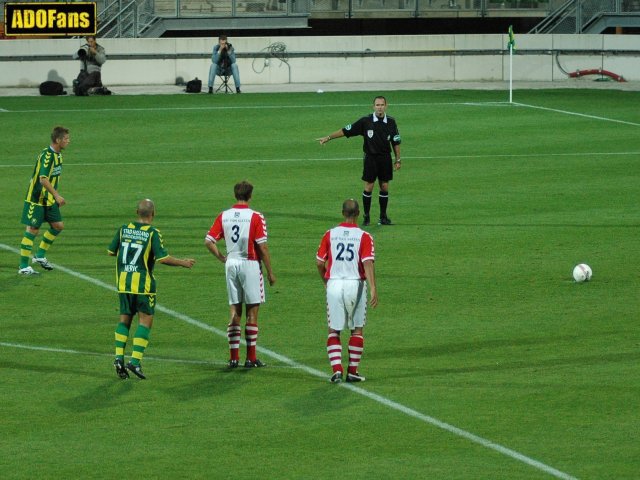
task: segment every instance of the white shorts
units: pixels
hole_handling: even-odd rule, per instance
[[[263,278],[260,266],[260,262],[253,260],[245,260],[231,259],[227,258],[225,265],[227,287],[229,303],[230,305],[243,303],[248,304],[260,304],[265,302],[265,294]]]
[[[362,327],[366,324],[367,302],[367,289],[366,282],[361,280],[343,280],[331,279],[328,280],[326,292],[327,298],[327,315],[328,325],[332,330],[340,331],[347,329],[352,330],[357,327]]]

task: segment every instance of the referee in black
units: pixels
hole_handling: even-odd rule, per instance
[[[376,96],[373,103],[374,113],[361,118],[354,123],[334,132],[327,136],[316,139],[322,145],[336,138],[344,137],[362,136],[364,140],[363,150],[364,152],[362,181],[364,181],[363,202],[364,213],[363,226],[370,226],[370,213],[372,194],[376,179],[379,183],[379,198],[380,214],[379,225],[393,225],[387,214],[387,208],[389,197],[389,182],[393,179],[393,170],[399,170],[401,166],[400,149],[401,139],[395,119],[386,115],[387,102],[385,96]],[[395,163],[392,163],[391,150],[392,146],[395,156]]]

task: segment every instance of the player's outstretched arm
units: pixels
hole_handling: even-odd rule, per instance
[[[184,259],[180,259],[170,256],[169,256],[159,260],[160,263],[171,266],[178,266],[191,269],[195,263],[195,260],[188,258]]]

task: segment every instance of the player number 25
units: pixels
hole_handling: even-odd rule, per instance
[[[342,261],[351,261],[355,258],[355,253],[353,249],[355,244],[351,243],[345,244],[341,242],[337,244],[336,249],[337,247],[337,254],[336,259]]]

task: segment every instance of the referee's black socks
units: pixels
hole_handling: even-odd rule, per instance
[[[370,211],[372,198],[372,192],[363,191],[362,198],[364,215],[368,217],[370,215]]]
[[[379,193],[380,216],[380,218],[386,218],[387,214],[387,210],[388,200],[389,195],[388,191],[382,191],[382,189]]]

